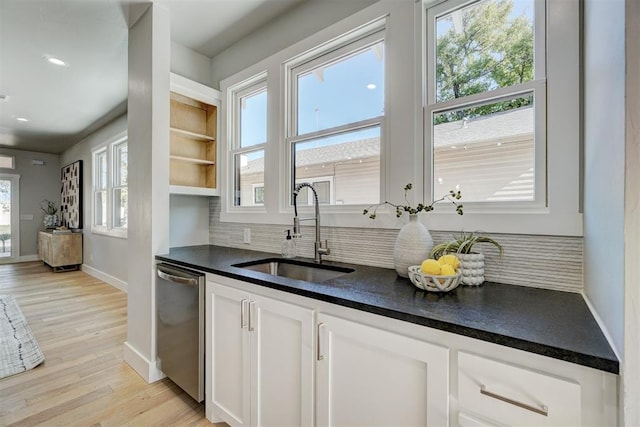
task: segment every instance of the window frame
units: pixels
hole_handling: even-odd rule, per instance
[[[230,167],[232,163],[227,146],[231,141],[230,109],[222,108],[221,137],[221,169],[226,180],[221,191],[220,221],[225,223],[290,224],[293,212],[290,202],[291,177],[289,171],[291,150],[283,143],[287,130],[285,107],[290,95],[286,90],[286,63],[296,59],[305,60],[318,47],[337,47],[344,36],[362,35],[374,23],[382,22],[385,32],[385,119],[381,135],[386,143],[382,150],[380,199],[396,203],[404,201],[402,188],[410,182],[414,188],[409,197],[411,203],[428,202],[431,197],[425,189],[425,178],[431,171],[425,169],[424,81],[425,73],[426,8],[443,0],[417,0],[413,2],[377,2],[279,50],[264,53],[263,58],[235,68],[235,72],[221,80],[222,104],[228,108],[231,102],[230,89],[261,73],[265,73],[269,92],[268,109],[268,139],[265,149],[265,206],[238,208],[233,206]],[[546,125],[547,153],[546,164],[547,206],[536,209],[499,209],[494,206],[484,210],[465,204],[465,216],[457,215],[443,203],[423,218],[429,229],[434,231],[477,230],[498,233],[575,236],[583,235],[583,222],[581,193],[580,88],[580,4],[561,0],[540,0],[546,2],[546,53]],[[323,224],[341,227],[398,229],[406,222],[406,218],[396,218],[395,211],[381,207],[374,222],[361,213],[366,206],[349,205],[322,206]]]
[[[502,212],[506,213],[527,212],[543,212],[548,209],[547,186],[547,125],[546,121],[547,109],[546,42],[546,1],[534,1],[534,77],[530,81],[467,96],[436,102],[436,62],[435,49],[437,41],[435,21],[440,17],[474,4],[480,3],[484,0],[448,0],[435,4],[423,3],[424,29],[423,42],[425,46],[423,58],[423,95],[424,193],[425,199],[432,200],[441,196],[433,191],[435,178],[433,174],[434,158],[434,132],[433,117],[440,113],[482,105],[530,94],[534,97],[534,196],[532,201],[476,201],[464,202],[464,190],[462,199],[466,213],[487,212]]]
[[[536,67],[544,61],[545,90],[539,93],[545,96],[546,115],[536,118],[538,125],[544,120],[544,135],[546,139],[546,186],[545,203],[538,206],[506,206],[497,202],[482,205],[464,202],[464,193],[461,201],[464,205],[465,215],[457,220],[445,206],[438,206],[429,215],[430,228],[434,230],[482,230],[488,232],[543,235],[583,236],[582,189],[581,127],[580,36],[580,7],[578,3],[559,0],[541,0],[546,10],[542,19],[536,19],[537,25],[543,22],[545,26],[544,34],[537,33],[534,37],[543,37],[544,43],[538,38],[534,39],[537,46],[544,46],[544,54],[539,48],[535,53]],[[421,112],[415,129],[422,142],[422,185],[418,188],[425,200],[431,197],[427,180],[431,180],[430,145],[429,127],[425,123],[427,55],[427,9],[445,3],[451,8],[454,0],[439,1],[423,0],[416,3],[416,40],[422,41],[416,49],[416,55],[422,55],[421,60],[417,65],[415,84],[416,89],[421,88],[423,96],[416,99],[415,110]]]
[[[241,118],[242,98],[244,98],[266,92],[267,96],[267,106],[269,103],[269,91],[267,83],[267,71],[262,71],[245,80],[228,88],[227,92],[228,106],[229,112],[227,116],[228,128],[227,159],[224,163],[229,170],[228,176],[229,202],[229,210],[237,212],[250,211],[265,211],[265,203],[259,204],[254,203],[253,184],[252,187],[251,205],[244,205],[236,204],[237,194],[240,190],[236,188],[236,156],[260,151],[264,151],[265,163],[266,166],[267,147],[269,139],[269,122],[267,118],[266,140],[262,143],[245,147],[241,147]],[[268,190],[266,179],[261,183],[264,189],[265,198]]]
[[[115,196],[115,190],[126,188],[128,191],[128,180],[126,185],[116,185],[116,174],[119,169],[119,165],[116,165],[116,149],[123,145],[128,145],[128,137],[125,133],[114,138],[110,141],[100,145],[91,150],[92,164],[92,179],[91,186],[92,190],[91,221],[91,233],[121,238],[127,238],[128,234],[128,227],[114,226],[115,208],[114,198]],[[105,191],[106,213],[106,226],[96,224],[96,194]],[[98,155],[106,155],[106,169],[107,180],[105,188],[98,188],[97,184],[100,180],[99,174],[98,159]]]
[[[356,55],[374,45],[383,42],[386,50],[388,34],[385,19],[378,19],[366,25],[335,38],[331,42],[318,45],[302,54],[286,62],[283,67],[285,101],[283,116],[283,121],[285,130],[283,151],[287,154],[284,160],[285,175],[281,188],[288,197],[282,197],[281,211],[286,211],[291,209],[293,205],[292,193],[296,184],[303,181],[296,179],[294,184],[295,170],[294,153],[296,144],[316,139],[370,128],[379,127],[380,131],[380,179],[379,200],[383,200],[384,187],[385,137],[388,86],[387,82],[386,55],[383,63],[385,84],[384,89],[384,113],[378,116],[303,134],[298,134],[297,99],[297,77],[313,70],[322,65],[329,66]],[[322,206],[326,212],[349,212],[354,209],[361,211],[363,204],[352,204],[342,205],[331,204]],[[331,184],[333,197],[333,180]]]

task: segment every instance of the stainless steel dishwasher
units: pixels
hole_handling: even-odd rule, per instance
[[[163,373],[198,402],[204,401],[204,312],[205,308],[204,299],[204,274],[165,263],[159,263],[156,267],[157,274],[156,287],[157,339],[157,355],[159,367]]]

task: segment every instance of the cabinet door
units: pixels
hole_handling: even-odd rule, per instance
[[[211,318],[207,323],[207,328],[212,349],[207,357],[210,358],[208,374],[212,383],[210,390],[210,394],[207,398],[212,406],[213,418],[220,418],[232,426],[250,426],[250,345],[248,327],[248,312],[249,294],[226,286],[210,283],[212,291],[206,297],[210,299],[211,309]]]
[[[319,331],[317,374],[317,421],[319,426],[448,426],[449,387],[448,382],[448,349],[407,337],[320,313],[317,320]]]
[[[249,329],[251,334],[252,370],[251,374],[252,382],[251,391],[252,420],[251,425],[263,427],[270,426],[313,426],[313,379],[314,375],[313,342],[314,327],[312,310],[264,297],[253,295],[250,307]]]

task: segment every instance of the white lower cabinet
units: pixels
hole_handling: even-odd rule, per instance
[[[224,421],[233,426],[453,426],[476,427],[500,426],[608,426],[617,424],[617,375],[515,349],[339,306],[214,275],[207,275],[206,404],[207,419],[214,422]]]
[[[207,282],[207,318],[208,332],[207,381],[207,416],[212,422],[221,420],[233,426],[313,426],[313,311],[305,308],[215,283]]]
[[[316,405],[317,406],[317,426],[448,426],[449,396],[448,371],[448,352],[446,348],[336,317],[320,313],[317,317],[318,331]]]

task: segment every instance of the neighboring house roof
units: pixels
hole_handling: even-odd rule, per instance
[[[366,139],[358,140],[337,144],[327,146],[301,150],[296,153],[296,163],[299,167],[313,165],[339,162],[347,160],[362,159],[369,157],[380,155],[380,138],[368,138]],[[248,162],[247,167],[252,173],[256,173],[264,171],[264,158],[259,158]]]
[[[445,193],[459,183],[462,190],[474,195],[473,200],[532,200],[534,193],[534,184],[533,155],[534,150],[533,131],[533,107],[527,107],[492,115],[442,124],[435,127],[437,165],[433,168],[438,180],[434,185],[437,194]],[[379,156],[381,151],[379,138],[370,138],[326,146],[301,150],[296,153],[296,163],[298,167],[329,164],[343,162],[352,164],[355,160]],[[243,172],[250,174],[264,173],[264,158],[249,161]],[[488,164],[487,159],[497,160]]]
[[[533,107],[524,107],[519,109],[493,114],[489,116],[480,117],[440,124],[434,127],[434,139],[436,148],[453,145],[463,145],[476,144],[484,142],[494,142],[501,139],[512,139],[522,136],[529,136],[533,134],[533,117],[534,111]]]

